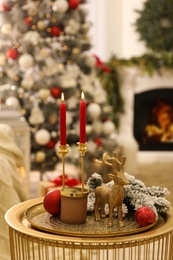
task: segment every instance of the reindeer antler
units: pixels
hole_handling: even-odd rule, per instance
[[[121,160],[118,160],[118,158],[115,158],[116,162],[119,166],[119,170],[118,172],[116,168],[116,174],[117,172],[120,178],[120,175],[122,179],[124,176],[124,165],[126,161],[126,157],[124,156],[122,156]]]
[[[110,166],[117,172],[117,164],[120,166],[120,170],[123,171],[124,165],[126,161],[126,157],[124,156],[122,156],[121,162],[117,157],[117,156],[116,152],[113,152],[113,156],[111,156],[113,157],[109,156],[109,154],[105,152],[104,154],[103,152],[102,160],[95,159],[95,163],[96,162],[100,164],[106,164]],[[109,161],[111,160],[112,162]]]
[[[116,156],[116,153],[115,155],[115,159],[118,164],[123,166],[124,165],[126,161],[126,157],[124,156],[122,156],[122,160],[120,162]]]
[[[108,160],[107,162],[107,159],[112,159],[109,155],[108,153],[103,153],[102,160],[101,161],[97,159],[95,159],[95,163],[96,162],[100,164],[106,164],[112,166],[112,162],[111,164]]]

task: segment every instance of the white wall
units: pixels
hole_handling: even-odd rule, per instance
[[[139,41],[139,34],[135,32],[135,28],[133,24],[136,20],[138,15],[135,11],[135,9],[141,10],[143,6],[144,0],[90,0],[88,4],[89,8],[89,20],[93,22],[93,27],[91,30],[91,34],[93,46],[92,52],[96,54],[104,60],[108,59],[112,54],[114,54],[119,57],[128,58],[142,54],[146,51],[144,42]]]
[[[100,57],[105,57],[106,43],[105,39],[107,34],[107,9],[107,5],[106,0],[94,0],[88,0],[88,10],[89,8],[88,20],[92,22],[92,27],[90,31],[91,38],[93,47],[91,51]],[[99,1],[99,5],[98,2],[98,1]]]

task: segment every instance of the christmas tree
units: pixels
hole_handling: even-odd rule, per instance
[[[62,160],[57,153],[57,145],[59,141],[59,108],[61,101],[61,94],[64,93],[65,100],[67,107],[67,142],[69,146],[68,160],[76,164],[79,160],[79,155],[76,144],[79,140],[79,107],[81,92],[84,92],[86,103],[87,101],[87,124],[86,129],[87,135],[88,151],[86,156],[88,161],[92,163],[92,158],[101,156],[104,151],[112,152],[117,146],[115,126],[112,121],[112,109],[107,100],[107,95],[96,75],[96,59],[90,52],[91,46],[89,32],[91,24],[87,19],[87,8],[85,0],[40,0],[36,1],[32,0],[1,0],[0,3],[0,79],[1,90],[6,91],[7,99],[5,97],[3,102],[11,101],[12,105],[17,106],[19,100],[21,114],[27,119],[31,129],[31,168],[43,171],[54,169],[55,165]]]

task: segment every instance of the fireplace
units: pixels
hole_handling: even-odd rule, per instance
[[[162,69],[159,74],[156,72],[151,76],[141,71],[139,67],[133,67],[124,67],[120,69],[121,81],[121,93],[124,100],[124,112],[121,116],[118,138],[119,143],[124,147],[124,153],[127,157],[127,172],[131,173],[135,172],[135,164],[141,162],[156,162],[166,161],[168,162],[172,161],[173,155],[173,142],[171,139],[167,142],[159,141],[158,140],[154,142],[152,138],[147,140],[146,138],[144,129],[149,125],[155,125],[158,131],[156,121],[151,117],[153,107],[160,102],[165,105],[167,111],[167,106],[170,106],[173,110],[173,74],[171,70],[166,70]],[[172,118],[170,123],[173,123]]]
[[[134,133],[134,136],[137,141],[139,145],[139,150],[144,151],[173,151],[173,88],[162,87],[162,88],[141,92],[134,95],[134,125],[133,129]]]

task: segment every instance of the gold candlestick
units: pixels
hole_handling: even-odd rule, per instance
[[[58,149],[58,153],[59,153],[62,159],[62,190],[64,190],[65,186],[65,157],[68,153],[69,152],[67,143],[66,145],[59,145]]]
[[[80,154],[81,158],[81,168],[82,174],[81,172],[82,186],[82,194],[84,191],[84,158],[85,154],[87,151],[87,143],[82,143],[78,142],[77,145],[78,143],[78,150]]]

